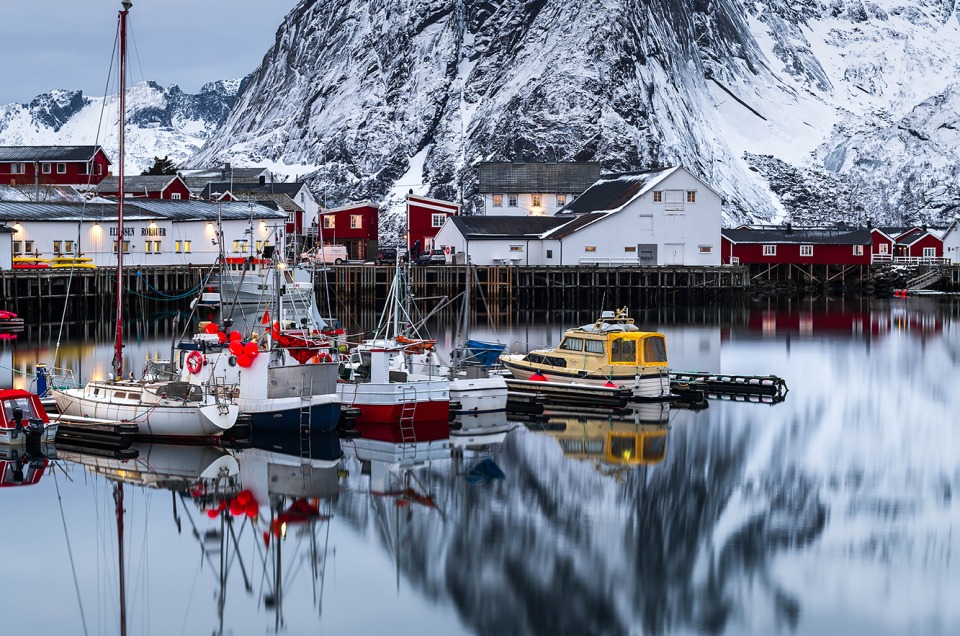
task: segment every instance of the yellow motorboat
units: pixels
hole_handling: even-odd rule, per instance
[[[548,381],[582,383],[597,385],[613,384],[634,389],[635,396],[655,398],[671,393],[665,339],[662,333],[641,331],[635,324],[625,307],[616,311],[604,311],[595,323],[568,329],[557,348],[534,350],[526,354],[501,355],[501,363],[519,380],[542,379]]]
[[[93,259],[88,257],[81,257],[59,256],[52,259],[50,267],[54,269],[96,269],[96,265],[93,263]]]

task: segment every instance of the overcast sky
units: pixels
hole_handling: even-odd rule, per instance
[[[195,92],[206,82],[222,79],[241,78],[256,69],[272,43],[284,16],[297,4],[297,0],[134,0],[129,20],[131,34],[128,79],[130,84],[144,80],[154,80],[164,86],[178,84],[185,92]],[[0,40],[3,44],[3,74],[0,83],[0,104],[15,102],[27,103],[37,95],[55,88],[78,89],[90,96],[102,96],[106,85],[120,4],[120,0],[29,0],[25,2],[4,0],[0,16]]]

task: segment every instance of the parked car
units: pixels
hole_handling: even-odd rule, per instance
[[[385,246],[387,247],[379,247],[375,261],[376,264],[393,264],[398,262],[398,257],[402,263],[405,255],[396,247]]]
[[[442,265],[446,263],[446,255],[444,251],[440,249],[433,249],[429,250],[425,250],[415,261],[415,264],[420,265]]]
[[[325,246],[315,248],[301,255],[301,260],[305,261],[328,264],[333,263],[338,265],[348,260],[348,252],[346,246],[340,245],[323,245]]]

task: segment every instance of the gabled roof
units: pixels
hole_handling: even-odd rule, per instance
[[[557,217],[568,221],[568,222],[544,234],[543,238],[548,239],[562,239],[587,226],[608,216],[610,212],[597,212],[580,215],[576,217]]]
[[[0,146],[0,162],[19,161],[90,161],[98,151],[102,151],[102,147],[97,145],[90,145],[86,146]]]
[[[247,168],[222,166],[222,167],[205,169],[193,168],[184,168],[177,170],[191,190],[195,192],[203,189],[210,182],[233,182],[237,183],[252,182],[258,182],[261,177],[270,178],[269,169],[261,167]]]
[[[923,228],[915,228],[910,231],[902,235],[896,239],[897,244],[906,245],[912,245],[929,235],[939,240],[943,239],[934,231]]]
[[[229,192],[236,196],[250,194],[285,194],[292,198],[305,186],[305,182],[267,182],[262,184],[258,182],[226,182],[219,181],[207,183],[199,196],[204,199],[209,199],[211,194],[217,192],[224,193]]]
[[[733,243],[802,244],[868,245],[872,243],[872,232],[866,229],[836,228],[770,228],[721,229],[722,236]]]
[[[619,210],[646,192],[680,167],[676,166],[670,168],[610,175],[602,178],[592,185],[578,197],[559,210],[557,214],[582,214],[594,212]]]
[[[554,228],[567,223],[571,219],[559,219],[547,216],[449,216],[447,222],[452,222],[461,234],[468,240],[486,240],[536,238]]]
[[[581,193],[600,178],[600,164],[596,162],[560,162],[538,163],[502,162],[484,162],[479,164],[479,193]]]
[[[176,221],[216,220],[219,215],[223,220],[262,219],[286,219],[286,214],[255,203],[243,202],[230,202],[214,203],[205,201],[189,200],[145,199],[125,202],[125,208],[136,208],[160,215],[165,218]]]
[[[892,240],[898,240],[902,237],[913,232],[913,231],[922,229],[918,226],[879,226],[872,229],[883,234],[888,238]]]
[[[87,198],[74,187],[69,185],[38,185],[31,184],[14,186],[8,185],[0,185],[0,201],[43,202],[83,202]]]
[[[176,180],[180,180],[179,175],[133,175],[135,176],[124,176],[124,189],[126,193],[135,194],[141,192],[159,192],[163,190]],[[108,176],[97,186],[97,192],[119,192],[119,177],[113,176]]]
[[[135,199],[126,201],[124,205],[124,218],[131,221],[163,219],[175,221],[215,221],[219,216],[225,220],[264,219],[285,219],[287,214],[256,204],[233,202],[218,204],[203,201],[183,200]],[[117,219],[117,201],[102,200],[85,204],[71,203],[52,203],[0,202],[0,221],[103,221]]]

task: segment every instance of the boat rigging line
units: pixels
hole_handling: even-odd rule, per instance
[[[57,472],[53,470],[57,497],[68,553],[79,609],[80,611],[84,634],[87,635],[88,633],[85,615],[76,572],[75,562],[64,513],[61,494],[57,477]]]

